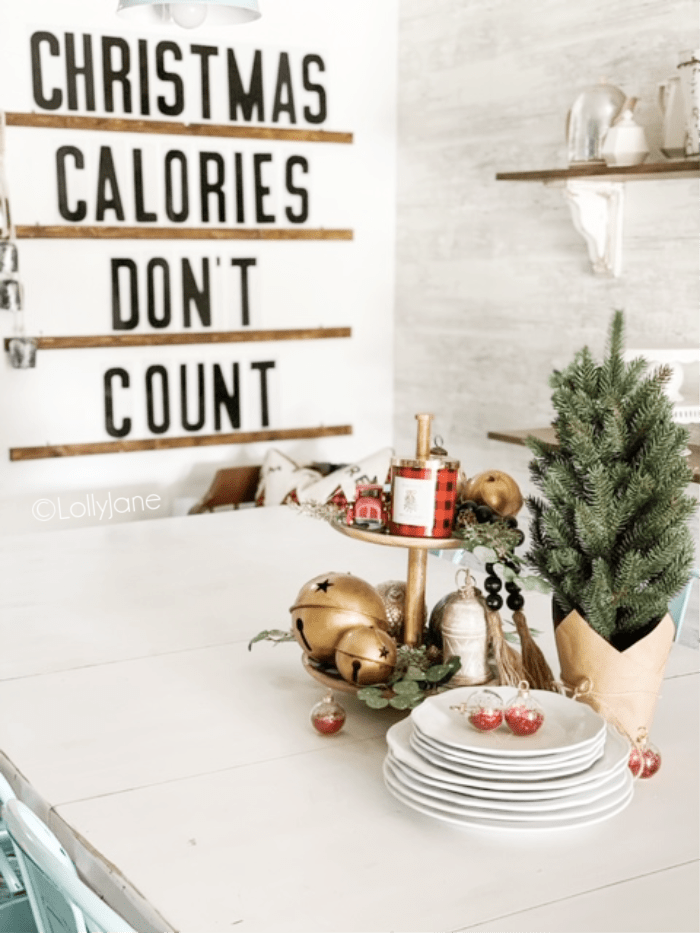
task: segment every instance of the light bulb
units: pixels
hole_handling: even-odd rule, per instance
[[[203,3],[170,3],[170,14],[175,23],[184,28],[191,29],[198,27],[203,23],[207,15],[207,4]]]

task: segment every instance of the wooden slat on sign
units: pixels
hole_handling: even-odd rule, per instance
[[[121,240],[138,239],[161,240],[353,240],[353,231],[346,229],[272,228],[188,228],[116,226],[83,226],[77,225],[16,225],[16,235],[17,239],[104,239]]]
[[[352,434],[352,426],[348,425],[321,427],[266,430],[213,435],[155,438],[127,441],[119,441],[12,448],[9,452],[11,461],[22,461],[50,458],[101,454],[137,452],[192,447],[202,447],[232,444],[239,444],[348,435]]]
[[[348,338],[352,336],[352,329],[348,326],[347,327],[323,328],[213,332],[107,335],[38,337],[37,342],[37,349],[80,349],[89,348],[208,344],[301,340]],[[10,338],[5,338],[4,343],[5,350],[9,350]]]
[[[352,144],[354,135],[350,132],[343,132],[256,126],[240,126],[224,124],[201,124],[151,120],[82,116],[60,114],[7,112],[5,116],[7,126],[137,133],[168,135],[182,135],[200,137],[217,137],[241,139],[257,139],[302,142]]]

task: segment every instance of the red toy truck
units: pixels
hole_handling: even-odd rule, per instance
[[[388,514],[383,497],[383,486],[375,484],[358,484],[356,488],[356,498],[354,502],[348,504],[346,515],[346,524],[353,524],[359,527],[374,530],[384,527],[388,520]]]

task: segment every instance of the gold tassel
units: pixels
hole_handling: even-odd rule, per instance
[[[486,616],[489,638],[498,672],[500,684],[517,686],[521,680],[526,679],[522,658],[516,650],[509,645],[504,636],[501,618],[499,612],[486,609]]]
[[[520,639],[523,668],[525,672],[525,678],[528,682],[531,689],[539,689],[557,692],[558,688],[555,684],[555,678],[541,650],[532,637],[524,613],[518,610],[513,613],[513,621],[515,625]]]

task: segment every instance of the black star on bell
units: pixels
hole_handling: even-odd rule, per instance
[[[381,650],[380,651],[380,657],[382,658],[386,658],[389,654],[389,652],[386,646],[382,646]]]
[[[317,584],[317,591],[322,591],[325,593],[327,593],[329,586],[335,585],[329,581],[331,580],[326,579],[326,580]]]

